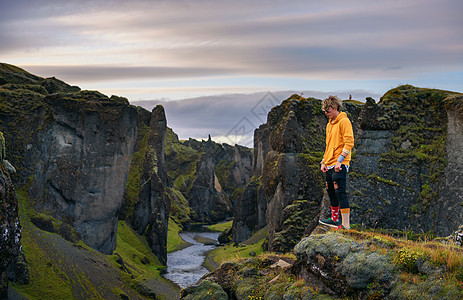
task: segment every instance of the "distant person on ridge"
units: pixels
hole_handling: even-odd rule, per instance
[[[329,119],[326,129],[326,146],[324,156],[321,162],[321,169],[326,175],[326,184],[331,206],[331,218],[318,221],[322,224],[341,229],[350,229],[350,208],[346,193],[347,183],[347,174],[351,157],[351,151],[354,145],[354,139],[352,125],[345,112],[339,112],[342,107],[342,103],[340,99],[334,96],[330,96],[322,101],[322,108]],[[339,219],[339,210],[341,213],[342,223]]]

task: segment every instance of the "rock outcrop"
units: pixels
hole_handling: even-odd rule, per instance
[[[351,167],[349,187],[350,199],[354,209],[351,215],[351,222],[363,224],[368,227],[377,227],[429,232],[442,236],[449,235],[460,226],[463,213],[463,202],[462,185],[457,183],[463,178],[463,171],[458,167],[463,161],[462,106],[463,98],[461,94],[438,90],[418,88],[411,86],[401,86],[386,93],[377,104],[371,97],[364,106],[359,119],[359,132],[355,147],[354,156]]]
[[[112,253],[116,245],[117,217],[121,204],[137,131],[137,110],[128,104],[127,99],[114,96],[109,97],[93,91],[83,91],[54,78],[41,78],[11,65],[0,64],[0,75],[3,79],[3,84],[0,90],[1,103],[0,108],[0,119],[7,142],[9,158],[19,172],[12,177],[29,195],[28,203],[35,211],[45,213],[74,228],[84,242],[93,248],[104,253]]]
[[[167,125],[164,109],[162,106],[156,106],[152,111],[149,126],[150,130],[147,147],[145,150],[145,155],[141,166],[142,170],[139,183],[139,194],[134,204],[133,213],[131,220],[132,227],[141,235],[145,235],[150,246],[154,253],[159,259],[161,263],[166,264],[167,260],[167,232],[168,226],[170,205],[167,200],[166,194],[167,180],[167,172],[165,156],[165,137]]]
[[[14,186],[8,173],[3,170],[3,166],[0,162],[1,169],[0,170],[0,299],[6,299],[8,295],[8,290],[7,267],[20,255],[21,247],[21,227],[18,215],[18,199],[17,199]]]
[[[368,242],[357,242],[351,239],[338,235],[332,234],[304,238],[293,250],[297,257],[297,261],[293,267],[293,272],[308,282],[319,291],[334,297],[351,297],[364,299],[371,295],[376,293],[381,299],[390,294],[398,270],[389,256],[383,254],[379,251],[370,251]],[[366,288],[374,284],[374,290]]]
[[[121,204],[137,130],[136,124],[137,116],[136,110],[125,103],[116,102],[93,92],[80,92],[80,93],[60,95],[56,94],[45,97],[44,102],[48,104],[50,110],[48,124],[45,129],[37,134],[38,144],[33,146],[37,163],[30,189],[30,195],[37,210],[49,213],[59,220],[65,221],[72,225],[86,244],[103,253],[110,254],[116,248],[117,216]]]
[[[267,124],[264,124],[254,131],[254,150],[252,164],[252,177],[245,187],[243,193],[239,199],[234,211],[233,234],[233,241],[236,243],[241,243],[249,237],[267,224],[266,219],[267,201],[262,188],[261,179],[265,163],[265,158],[270,149],[268,128]]]

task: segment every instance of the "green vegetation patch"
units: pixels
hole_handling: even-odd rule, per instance
[[[49,254],[54,251],[52,243],[44,247],[36,237],[37,231],[29,221],[22,219],[20,224],[23,226],[21,243],[25,254],[30,276],[30,283],[26,285],[12,284],[13,288],[23,295],[35,299],[72,299],[72,283],[68,276]],[[52,236],[52,233],[41,232],[42,235]]]
[[[207,258],[212,259],[215,264],[219,265],[227,261],[237,259],[250,258],[261,254],[264,252],[262,246],[267,236],[267,227],[264,227],[253,235],[249,239],[238,245],[231,245],[231,244],[215,249],[208,254]]]
[[[118,226],[117,246],[110,260],[112,265],[122,270],[122,276],[126,285],[133,287],[139,293],[145,296],[148,296],[155,293],[156,287],[164,287],[165,294],[155,295],[163,299],[171,299],[172,293],[178,293],[178,288],[174,286],[171,282],[163,278],[161,275],[165,270],[165,266],[161,264],[157,258],[152,252],[144,236],[139,235],[124,221],[119,221]],[[121,257],[124,264],[121,264]]]
[[[224,222],[211,225],[210,225],[207,227],[208,229],[213,231],[222,232],[231,228],[233,224],[233,221],[227,221],[229,222]]]
[[[190,216],[192,212],[188,202],[182,193],[174,187],[168,187],[166,190],[166,194],[169,200],[170,204],[170,211],[169,213],[171,218],[178,224],[184,224],[190,222],[191,220]]]
[[[190,190],[195,178],[197,165],[201,156],[201,152],[187,146],[180,142],[174,132],[169,127],[166,132],[165,143],[165,150],[168,174],[168,175],[173,181],[175,187],[185,195]]]
[[[123,212],[126,216],[132,216],[133,212],[134,206],[139,196],[140,190],[140,185],[141,175],[143,171],[143,164],[146,154],[148,147],[148,141],[151,131],[149,127],[146,124],[142,123],[138,125],[138,133],[137,137],[136,144],[138,148],[132,155],[132,159],[127,180],[126,188],[124,197],[125,197]]]
[[[175,251],[180,250],[189,246],[190,246],[190,244],[184,241],[179,235],[182,229],[181,225],[179,225],[172,217],[171,219],[170,217],[168,226],[167,247],[167,252],[169,253]]]

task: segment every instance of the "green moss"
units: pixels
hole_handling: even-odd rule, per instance
[[[119,254],[122,258],[126,267],[130,271],[131,275],[125,272],[122,273],[126,285],[139,290],[143,286],[145,282],[154,282],[159,286],[166,286],[168,289],[175,290],[172,284],[161,276],[166,267],[160,263],[156,256],[152,252],[144,236],[139,235],[124,221],[118,221],[118,229],[117,246],[114,252]],[[120,264],[117,262],[118,256],[114,255],[108,257],[113,266],[119,268]],[[157,295],[162,299],[169,299],[169,297],[165,295]],[[146,257],[149,261],[149,263],[146,262]]]
[[[54,260],[49,257],[49,249],[42,247],[35,238],[33,232],[33,225],[28,221],[22,219],[20,224],[23,226],[21,244],[28,263],[30,278],[30,283],[26,285],[13,285],[15,289],[24,295],[36,299],[72,299],[72,284],[69,278],[59,265],[56,265]],[[52,234],[44,232],[41,234],[50,235]]]
[[[423,258],[422,254],[414,250],[412,250],[408,248],[402,248],[400,251],[399,249],[396,259],[398,265],[405,271],[411,273],[416,273],[418,272],[417,268],[416,263],[418,259]]]
[[[342,101],[344,105],[344,103],[349,103],[361,106],[362,106],[366,103],[356,100],[344,100]]]
[[[170,216],[176,223],[180,224],[184,224],[190,222],[191,220],[190,216],[192,212],[188,202],[181,192],[174,187],[170,187],[166,189],[166,194],[169,200],[170,204]]]
[[[185,242],[179,235],[182,229],[180,225],[176,223],[174,219],[170,218],[169,221],[168,227],[167,246],[167,251],[168,253],[182,249],[189,246],[190,244]]]
[[[191,188],[196,174],[197,165],[201,156],[201,152],[185,145],[179,141],[174,132],[168,128],[165,139],[165,151],[167,166],[168,176],[173,180],[175,188],[186,195]]]
[[[400,187],[401,185],[391,180],[385,179],[381,177],[376,174],[372,174],[365,177],[372,179],[373,179],[379,182],[381,182],[390,185],[394,186],[398,186]]]
[[[425,166],[424,171],[433,177],[423,182],[417,202],[426,210],[432,202],[438,199],[438,187],[447,163],[445,159],[446,155],[447,123],[446,109],[458,109],[461,105],[462,94],[442,90],[418,88],[408,85],[389,90],[381,99],[379,105],[382,110],[382,119],[397,125],[397,129],[392,140],[392,146],[390,151],[381,155],[380,162],[403,164],[407,165],[406,169],[415,169],[417,165]],[[435,191],[430,194],[425,193],[428,191]]]
[[[233,223],[233,221],[228,221],[230,222],[226,222],[215,224],[208,226],[208,229],[214,231],[222,232],[231,228]]]
[[[145,237],[139,235],[124,221],[118,221],[118,227],[117,246],[114,252],[116,252],[123,257],[127,257],[129,263],[133,263],[135,265],[139,265],[141,261],[145,256],[153,262],[153,266],[164,268],[159,262],[156,257],[152,252],[147,242]]]
[[[350,208],[356,210],[361,208],[358,204],[354,203],[351,203],[350,206]]]
[[[145,158],[148,147],[148,141],[151,130],[146,124],[141,123],[138,127],[138,133],[136,143],[138,145],[138,149],[132,154],[132,159],[127,180],[126,188],[125,193],[125,216],[131,216],[133,213],[134,206],[139,196],[140,190],[140,182],[141,176],[143,169],[143,162]]]
[[[207,280],[203,280],[200,284],[187,287],[184,291],[185,294],[188,294],[182,299],[189,300],[227,300],[228,298],[227,293],[223,290],[221,286],[215,283],[213,283]]]
[[[260,255],[264,252],[262,246],[266,238],[266,228],[264,231],[260,231],[255,234],[262,238],[255,242],[247,244],[245,242],[237,246],[232,245],[228,245],[215,249],[208,254],[208,257],[212,259],[217,265],[227,261],[239,258],[241,259],[246,258],[250,258],[256,255]],[[252,252],[255,255],[251,255]],[[251,237],[249,240],[253,239]]]

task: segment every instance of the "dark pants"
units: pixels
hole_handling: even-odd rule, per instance
[[[346,191],[347,187],[347,170],[345,165],[342,165],[340,172],[335,172],[334,167],[326,172],[326,182],[328,194],[330,199],[330,203],[332,207],[349,208],[349,204]]]

